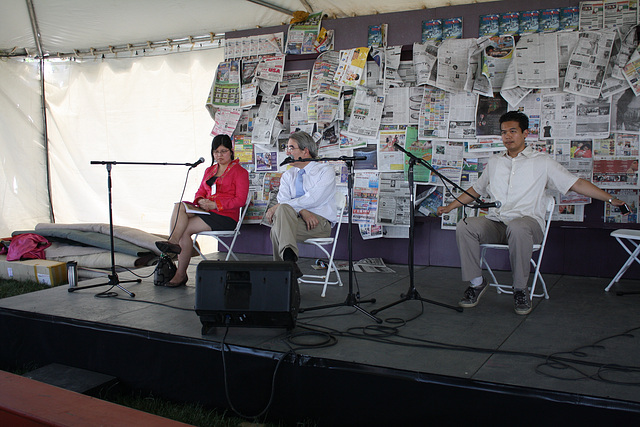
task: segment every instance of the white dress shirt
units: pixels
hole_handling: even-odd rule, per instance
[[[545,153],[537,152],[528,146],[514,158],[510,157],[507,152],[491,157],[486,168],[478,180],[473,186],[474,190],[483,196],[490,196],[492,200],[500,201],[503,205],[499,208],[491,209],[486,218],[507,223],[513,219],[527,216],[534,217],[544,230],[544,219],[546,211],[545,194],[546,189],[558,190],[565,195],[578,179],[565,168]]]
[[[327,164],[318,162],[311,162],[304,167],[305,172],[303,176],[303,187],[305,192],[303,196],[296,198],[296,193],[295,182],[299,168],[295,167],[291,167],[283,173],[277,198],[278,203],[290,205],[296,212],[305,209],[328,220],[335,225],[337,218],[337,208],[335,200],[336,185],[335,184],[335,172],[333,167]]]

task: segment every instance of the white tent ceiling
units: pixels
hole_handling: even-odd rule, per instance
[[[232,31],[274,26],[289,22],[291,15],[274,9],[280,8],[289,11],[322,11],[330,18],[357,16],[483,2],[492,0],[54,0],[3,0],[0,4],[0,53],[6,55],[11,52],[23,54],[25,48],[30,55],[37,55],[37,47],[29,13],[29,4],[32,4],[44,54],[71,53],[75,50],[97,49],[112,46],[206,35],[212,32],[218,34]]]

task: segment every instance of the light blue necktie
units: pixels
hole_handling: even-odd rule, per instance
[[[303,180],[303,176],[305,172],[305,170],[304,169],[300,169],[297,174],[296,180],[295,182],[296,196],[294,197],[298,198],[304,195]]]

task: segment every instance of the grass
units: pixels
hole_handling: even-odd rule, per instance
[[[118,386],[101,392],[96,397],[117,404],[191,425],[207,427],[229,427],[268,426],[276,427],[280,424],[256,424],[234,416],[230,416],[225,412],[221,413],[217,410],[205,407],[201,404],[189,403],[177,403],[156,397],[151,394],[145,394],[135,390],[128,390]],[[0,279],[0,299],[50,288],[48,286],[32,281],[20,281],[8,279]],[[20,376],[39,367],[26,360],[21,368],[12,367],[8,369],[0,365],[0,369],[4,369]],[[298,426],[314,426],[313,422],[298,423]]]

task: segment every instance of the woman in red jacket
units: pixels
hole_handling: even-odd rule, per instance
[[[191,255],[192,242],[191,237],[195,233],[212,230],[234,230],[239,219],[239,209],[245,205],[249,189],[249,179],[247,170],[240,165],[238,159],[234,159],[233,147],[230,137],[226,135],[217,135],[212,142],[211,152],[213,160],[213,165],[206,169],[203,179],[192,203],[210,213],[187,213],[183,203],[176,204],[171,220],[172,231],[168,241],[162,241],[156,242],[156,246],[163,252],[178,253],[178,264],[176,273],[172,279],[162,285],[169,287],[177,287],[185,285],[189,281],[186,273]]]

